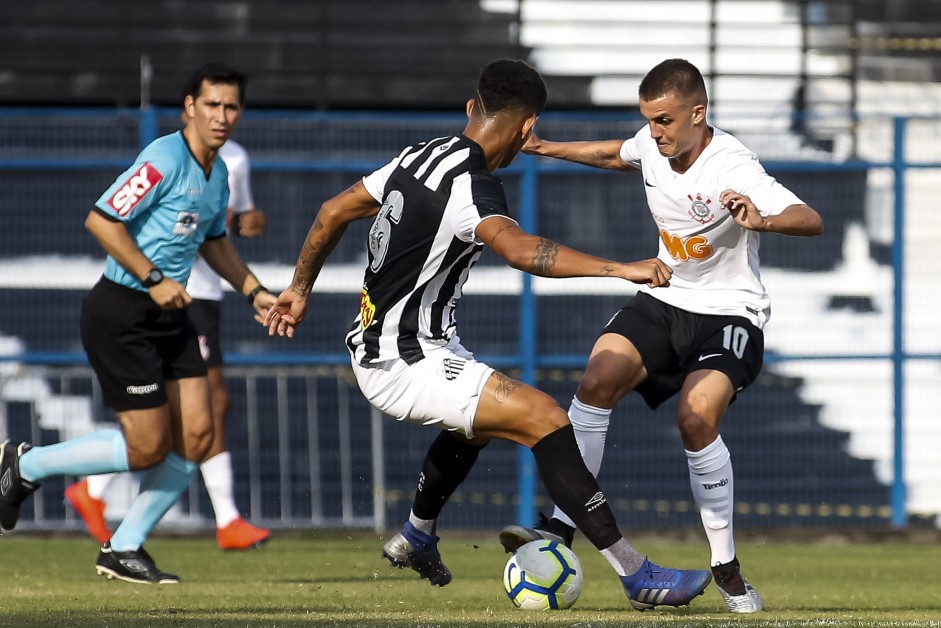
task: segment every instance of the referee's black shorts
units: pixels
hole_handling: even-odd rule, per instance
[[[649,377],[636,388],[650,408],[655,408],[681,390],[686,377],[694,371],[707,369],[720,371],[728,376],[737,394],[756,379],[762,367],[764,351],[763,331],[744,317],[692,313],[665,303],[641,291],[610,320],[601,333],[613,333],[623,336],[635,346],[640,354]]]
[[[206,375],[206,367],[200,355],[196,331],[184,310],[163,310],[154,303],[148,293],[125,287],[102,277],[83,300],[81,316],[81,341],[101,385],[105,404],[115,411],[156,408],[167,402],[165,381]]]

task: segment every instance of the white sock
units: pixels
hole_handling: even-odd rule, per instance
[[[89,496],[95,499],[102,500],[105,492],[112,479],[117,475],[113,473],[108,473],[104,474],[86,476],[87,490]]]
[[[435,535],[436,529],[436,519],[421,519],[416,516],[413,511],[410,511],[409,517],[409,521],[413,526],[413,527],[422,532],[429,535]]]
[[[733,471],[729,452],[720,435],[714,442],[698,452],[686,450],[692,494],[699,509],[704,529],[710,546],[712,567],[729,562],[735,557],[732,520],[734,493]]]
[[[241,516],[234,501],[233,486],[233,478],[230,452],[224,451],[200,464],[200,471],[214,510],[217,528],[223,528]]]
[[[608,560],[619,576],[631,575],[637,573],[643,565],[644,558],[623,538],[616,543],[608,548],[601,550],[601,554]]]
[[[606,434],[612,410],[594,407],[586,404],[573,397],[568,413],[580,452],[587,467],[596,478],[602,463],[606,438]],[[556,506],[551,516],[574,528],[575,524],[563,511]]]

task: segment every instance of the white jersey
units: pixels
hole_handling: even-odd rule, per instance
[[[232,215],[243,213],[250,210],[254,207],[250,184],[250,166],[247,151],[233,140],[228,140],[219,150],[218,155],[225,163],[228,169],[229,203],[228,209]],[[186,287],[188,293],[195,299],[221,301],[223,297],[220,277],[201,256],[197,256]]]
[[[674,270],[669,287],[640,288],[663,302],[693,313],[744,316],[761,329],[770,317],[770,299],[760,279],[759,266],[759,233],[737,225],[728,210],[720,206],[719,195],[727,189],[749,196],[762,216],[777,215],[790,205],[804,202],[766,173],[755,155],[733,136],[715,128],[711,141],[688,170],[681,174],[672,170],[669,160],[661,155],[647,125],[632,138],[625,141],[620,150],[621,160],[641,171],[649,209],[658,227],[661,238],[657,257]]]

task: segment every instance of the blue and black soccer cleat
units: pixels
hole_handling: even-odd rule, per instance
[[[443,563],[437,547],[438,536],[426,534],[416,529],[410,522],[406,522],[403,530],[390,539],[383,547],[382,556],[388,560],[392,566],[400,568],[408,567],[418,573],[422,579],[428,579],[433,586],[443,586],[449,584],[452,578],[450,571]]]
[[[712,578],[710,571],[704,570],[681,570],[658,566],[646,559],[638,573],[620,577],[622,585],[633,608],[643,611],[662,605],[676,607],[690,604],[693,599],[702,594]]]

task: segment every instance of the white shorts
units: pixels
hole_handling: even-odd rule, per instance
[[[375,366],[365,367],[353,361],[352,368],[362,393],[373,406],[399,420],[425,425],[436,425],[450,431],[456,431],[468,438],[474,438],[473,424],[481,392],[494,369],[475,360],[472,354],[455,342],[448,346],[425,350],[425,358],[411,365],[402,360],[391,360]]]

